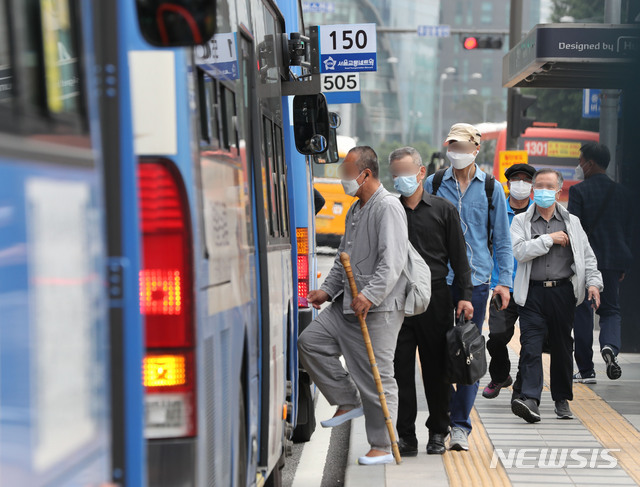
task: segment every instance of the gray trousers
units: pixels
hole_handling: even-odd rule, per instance
[[[354,315],[345,315],[342,311],[342,300],[323,310],[319,315],[301,334],[298,341],[299,359],[307,372],[331,405],[363,407],[367,437],[371,448],[390,452],[391,444],[380,402],[358,320]],[[398,398],[398,389],[394,376],[394,367],[393,362],[397,338],[404,316],[403,311],[369,312],[366,320],[388,407],[394,428],[397,420]],[[348,371],[344,369],[339,359],[340,355],[344,356]]]

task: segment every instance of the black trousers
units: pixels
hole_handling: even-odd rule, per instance
[[[405,318],[398,337],[394,361],[395,377],[399,391],[399,401],[397,427],[399,437],[413,443],[416,438],[415,424],[417,413],[417,406],[415,372],[416,346],[419,353],[422,369],[422,375],[429,412],[429,416],[426,425],[430,433],[447,433],[449,425],[449,412],[450,384],[445,380],[446,357],[446,332],[453,327],[453,304],[450,292],[445,279],[432,282],[432,292],[430,304],[426,312],[418,316]]]
[[[572,386],[573,362],[572,352],[573,346],[572,332],[576,302],[571,282],[554,288],[547,288],[530,285],[525,306],[519,306],[521,337],[520,372],[522,381],[521,395],[535,400],[539,403],[543,386],[542,352],[546,332],[548,332],[551,358],[550,371],[550,386],[553,401],[573,399]]]
[[[513,293],[506,309],[498,311],[491,304],[489,314],[489,338],[487,344],[487,349],[491,357],[489,368],[490,375],[493,382],[500,383],[504,382],[510,374],[511,363],[509,358],[508,345],[514,334],[514,326],[519,317],[518,306],[513,299]]]

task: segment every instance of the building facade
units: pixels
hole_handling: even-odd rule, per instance
[[[506,118],[507,89],[502,88],[502,58],[508,51],[509,41],[508,36],[504,36],[502,49],[465,50],[463,46],[464,35],[454,35],[439,40],[437,76],[438,82],[438,103],[442,102],[442,118],[439,122],[439,110],[433,110],[434,127],[441,126],[440,133],[435,135],[433,141],[439,145],[444,141],[448,129],[453,123],[460,122],[476,123],[483,122],[503,122]],[[440,23],[449,25],[456,29],[468,29],[470,34],[484,30],[509,30],[510,0],[450,0],[441,4]],[[523,31],[527,32],[540,21],[540,0],[529,0],[523,3]]]

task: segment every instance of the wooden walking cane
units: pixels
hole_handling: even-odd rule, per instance
[[[376,386],[392,446],[392,451],[397,464],[401,463],[401,458],[395,435],[395,432],[389,412],[377,364],[373,350],[367,326],[364,318],[362,314],[358,314],[357,317],[359,321],[363,337]],[[350,264],[350,258],[347,253],[343,252],[339,255],[347,276],[351,291],[353,300],[358,296],[358,291]]]

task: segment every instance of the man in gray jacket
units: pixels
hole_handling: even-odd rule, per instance
[[[333,301],[300,335],[298,343],[300,361],[329,403],[338,406],[334,417],[321,423],[323,427],[333,427],[364,414],[367,437],[372,449],[358,463],[369,465],[393,462],[389,437],[358,320],[356,314],[365,315],[392,422],[396,423],[398,400],[398,390],[394,375],[393,361],[397,338],[404,316],[405,289],[407,281],[403,271],[407,263],[408,247],[406,214],[399,200],[384,189],[378,178],[378,159],[371,147],[361,146],[353,149],[348,153],[340,169],[345,193],[360,198],[349,210],[346,216],[345,231],[333,266],[320,289],[309,292],[307,299],[316,308],[328,300]],[[357,298],[353,299],[339,255],[342,251],[348,253],[359,293]],[[348,371],[340,363],[341,354],[344,358]]]
[[[511,227],[513,254],[518,263],[514,285],[514,300],[518,305],[521,335],[520,370],[522,378],[521,387],[511,405],[513,413],[531,423],[540,421],[539,404],[543,387],[542,350],[545,335],[548,331],[551,350],[551,393],[558,419],[572,419],[572,414],[568,402],[573,399],[572,388],[572,374],[573,370],[572,349],[573,341],[571,335],[576,304],[583,302],[586,290],[594,308],[598,308],[600,299],[599,293],[603,288],[601,273],[597,270],[597,261],[579,219],[556,202],[562,186],[563,180],[561,173],[552,169],[541,169],[533,176],[534,202],[525,213],[521,213],[514,218]]]

